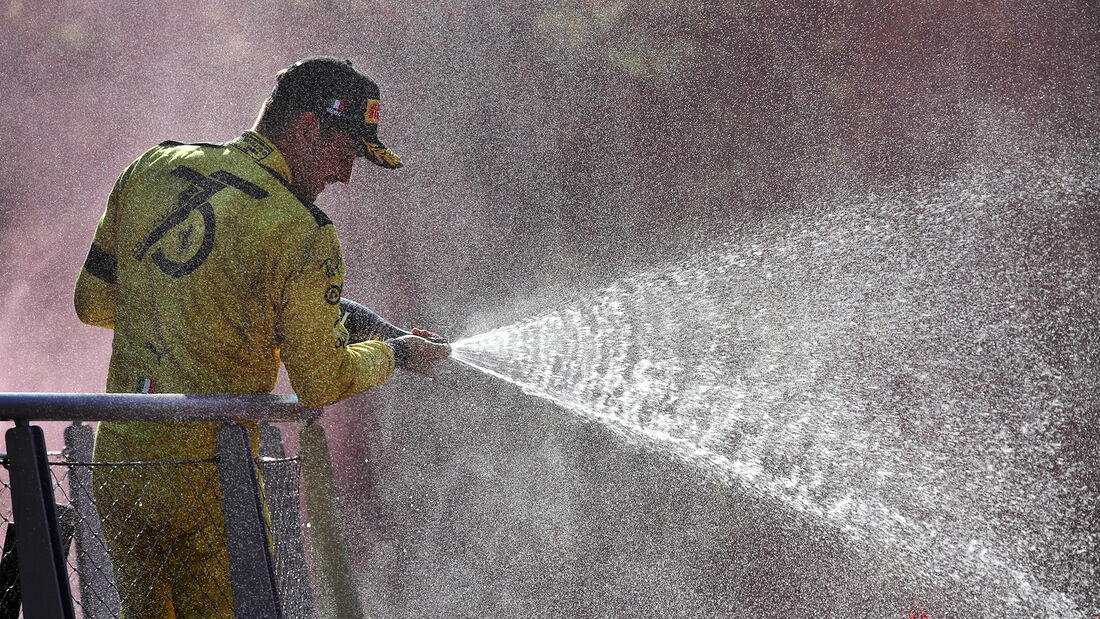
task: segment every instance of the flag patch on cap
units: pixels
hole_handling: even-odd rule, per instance
[[[156,388],[155,383],[152,379],[141,377],[138,382],[138,392],[146,394],[154,393]]]
[[[364,118],[364,122],[370,124],[378,124],[380,116],[380,100],[369,99]]]
[[[343,115],[346,105],[344,101],[338,99],[334,99],[328,107],[327,110],[331,113],[337,115]]]

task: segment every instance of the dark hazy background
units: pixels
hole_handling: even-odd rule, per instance
[[[4,391],[103,391],[111,332],[80,325],[71,307],[72,285],[114,180],[126,165],[160,140],[223,141],[250,126],[278,71],[307,54],[349,56],[382,86],[381,138],[407,162],[397,173],[359,163],[350,186],[330,188],[317,202],[337,224],[349,268],[345,293],[404,326],[425,326],[456,338],[517,319],[547,300],[578,294],[730,238],[741,224],[796,214],[806,201],[933,182],[978,161],[1002,159],[1024,149],[1097,157],[1100,9],[1091,0],[975,2],[537,1],[370,2],[365,0],[217,2],[7,0],[0,10],[0,346]],[[876,584],[875,569],[823,534],[793,523],[657,454],[622,449],[613,436],[459,367],[435,385],[409,377],[328,410],[329,425],[367,607],[380,615],[570,615],[907,616],[912,605],[935,606],[936,593]]]

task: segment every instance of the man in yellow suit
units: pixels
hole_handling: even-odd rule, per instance
[[[431,375],[433,363],[450,355],[447,344],[405,333],[341,296],[345,267],[334,226],[313,202],[328,184],[349,181],[355,159],[361,156],[384,168],[399,168],[403,162],[377,138],[380,102],[378,85],[346,60],[312,56],[282,71],[253,128],[226,144],[163,143],[145,153],[123,172],[113,190],[76,284],[75,308],[83,323],[115,329],[106,391],[131,392],[261,394],[274,389],[281,362],[302,404],[323,407],[386,382],[397,367]],[[233,614],[218,478],[211,462],[218,422],[105,422],[98,425],[95,460],[116,462],[183,461],[187,465],[94,467],[96,495],[126,617],[225,616]]]

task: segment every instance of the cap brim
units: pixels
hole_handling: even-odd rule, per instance
[[[390,169],[394,169],[402,167],[403,163],[399,156],[377,140],[369,140],[363,137],[360,137],[362,148],[360,149],[362,155],[377,165]]]

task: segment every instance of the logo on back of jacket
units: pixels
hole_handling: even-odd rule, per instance
[[[167,275],[178,278],[194,272],[209,256],[213,248],[216,231],[216,218],[210,199],[219,192],[231,187],[254,199],[262,199],[269,196],[268,192],[258,186],[227,171],[219,170],[205,175],[191,168],[180,165],[169,173],[185,181],[187,185],[178,195],[177,204],[161,217],[145,239],[133,248],[133,257],[140,262],[148,254],[155,265]],[[196,211],[200,217],[191,217]]]

